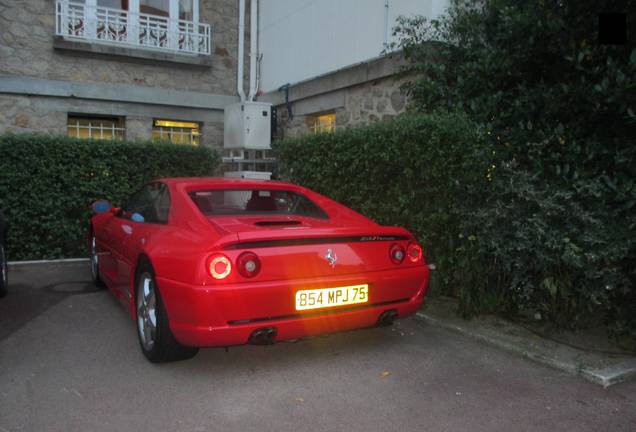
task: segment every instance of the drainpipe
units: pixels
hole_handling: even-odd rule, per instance
[[[242,104],[246,98],[243,86],[244,49],[245,18],[245,0],[239,0],[239,18],[238,41],[238,56],[237,79],[237,91]]]
[[[389,0],[385,0],[384,23],[384,48],[387,48],[388,43],[389,29]]]
[[[258,0],[251,0],[250,9],[251,14],[250,21],[250,27],[251,25],[250,34],[251,39],[250,42],[250,87],[248,99],[250,102],[254,100],[257,90],[257,71],[258,49]]]

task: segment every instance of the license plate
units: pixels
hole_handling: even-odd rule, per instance
[[[296,310],[307,310],[354,304],[364,303],[368,302],[368,284],[349,286],[342,287],[305,290],[300,290],[296,292],[295,300],[296,302]]]

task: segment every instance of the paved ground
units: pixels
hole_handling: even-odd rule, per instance
[[[409,318],[392,328],[370,329],[265,347],[250,346],[203,350],[191,361],[155,366],[145,360],[138,348],[134,326],[117,302],[105,292],[91,292],[85,266],[61,266],[49,268],[13,270],[10,296],[0,301],[0,431],[248,431],[253,430],[300,431],[305,430],[350,431],[527,431],[636,431],[636,383],[625,383],[606,389],[501,351],[452,332]],[[57,285],[67,280],[75,283]]]
[[[575,332],[555,329],[545,325],[541,327],[535,324],[509,321],[495,315],[482,315],[469,320],[462,319],[457,313],[458,303],[456,299],[438,296],[434,298],[428,298],[426,305],[416,314],[429,324],[446,328],[477,339],[495,347],[538,362],[568,373],[579,376],[604,387],[631,380],[636,380],[636,355],[631,351],[623,349],[607,338],[606,331],[597,329]]]

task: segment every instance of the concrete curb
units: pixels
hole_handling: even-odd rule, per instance
[[[69,264],[86,263],[90,260],[87,258],[72,258],[68,259],[44,260],[16,261],[8,261],[7,263],[9,267],[35,266],[40,265],[47,265],[51,264],[55,265],[62,264]]]
[[[490,345],[524,357],[553,368],[573,375],[580,376],[589,381],[607,388],[613,385],[630,380],[636,379],[636,358],[629,358],[605,367],[593,367],[583,364],[580,360],[576,348],[559,347],[571,353],[560,357],[553,354],[550,350],[546,350],[531,343],[520,343],[519,339],[502,332],[492,331],[492,328],[481,327],[477,324],[470,327],[458,324],[457,319],[447,319],[436,317],[424,310],[416,313],[418,318],[432,325],[438,326],[477,339]],[[510,327],[515,325],[509,322]]]

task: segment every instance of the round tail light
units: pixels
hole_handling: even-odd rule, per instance
[[[215,279],[220,280],[225,278],[231,273],[232,267],[231,261],[226,256],[221,254],[217,254],[212,256],[208,261],[208,271],[211,276]]]
[[[423,258],[423,254],[422,247],[416,243],[412,243],[408,245],[407,251],[407,255],[410,262],[414,263],[421,262]]]
[[[389,252],[391,261],[395,264],[401,264],[403,261],[405,257],[405,251],[403,247],[397,244],[393,244],[391,247]]]
[[[236,263],[239,273],[246,278],[250,278],[255,276],[259,273],[261,266],[260,260],[256,254],[251,252],[245,252],[238,256]]]

